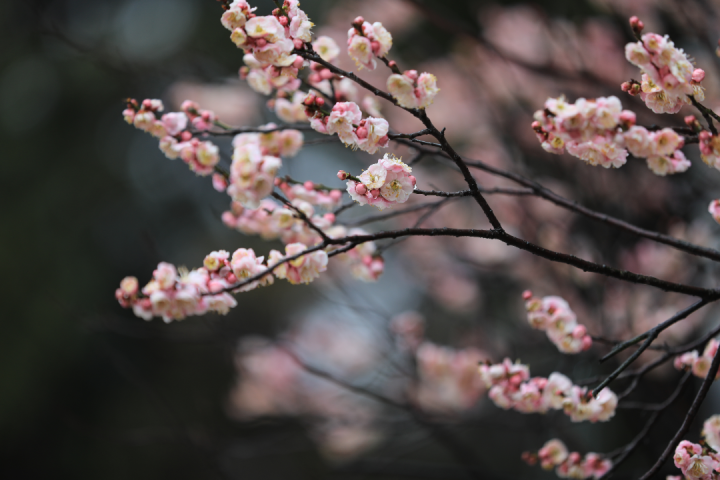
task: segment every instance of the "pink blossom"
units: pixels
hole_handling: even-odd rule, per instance
[[[413,178],[410,174],[411,168],[398,159],[386,154],[385,157],[370,167],[359,178],[360,182],[353,180],[347,180],[347,190],[352,199],[363,205],[368,204],[375,206],[381,210],[394,204],[406,202],[415,187]]]
[[[716,222],[720,223],[720,200],[717,199],[712,201],[709,205],[708,210],[711,215]]]
[[[323,272],[327,269],[328,256],[324,251],[320,250],[299,257],[291,261],[280,264],[274,271],[275,276],[281,279],[286,279],[292,284],[309,283],[319,276],[319,273]],[[269,256],[268,265],[271,267],[278,264],[285,258],[297,255],[307,250],[306,246],[300,243],[294,243],[285,246],[285,255],[275,249],[271,251]]]
[[[335,61],[339,55],[340,50],[337,44],[331,37],[325,36],[319,36],[313,43],[313,48],[323,60],[331,63]]]
[[[327,122],[327,133],[332,134],[337,133],[341,140],[347,144],[355,144],[355,139],[353,135],[356,124],[360,123],[362,116],[359,106],[353,102],[339,102],[334,105]]]

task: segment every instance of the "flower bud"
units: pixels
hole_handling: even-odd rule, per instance
[[[314,184],[313,182],[308,180],[303,184],[304,188],[308,191],[312,191],[314,188]]]
[[[294,39],[293,40],[293,44],[295,48],[295,49],[300,50],[303,48],[304,44],[302,40],[296,38]]]
[[[698,68],[693,71],[692,76],[692,80],[697,83],[701,82],[704,78],[705,77],[705,73],[703,69]]]
[[[348,173],[342,170],[340,170],[339,172],[338,170],[337,176],[341,181],[345,181],[348,177]]]
[[[356,193],[360,195],[365,195],[367,192],[367,188],[364,184],[360,183],[358,183],[355,188]]]

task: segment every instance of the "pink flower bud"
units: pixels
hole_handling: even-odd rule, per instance
[[[629,20],[630,25],[633,30],[634,31],[638,33],[642,31],[644,28],[644,23],[636,16],[632,16]]]
[[[150,110],[152,107],[152,103],[150,99],[144,99],[142,103],[142,107],[147,110]]]
[[[337,172],[337,177],[342,181],[346,180],[348,177],[348,173],[342,170],[341,170]]]
[[[627,110],[623,110],[620,115],[619,117],[621,122],[629,126],[631,126],[635,125],[636,121],[636,115],[634,112]]]
[[[408,178],[411,182],[413,186],[414,188],[416,184],[416,179],[413,175],[409,175]]]
[[[380,196],[380,192],[379,189],[374,189],[369,192],[369,193],[371,197],[375,199],[379,197]]]
[[[288,24],[288,17],[284,16],[282,16],[278,18],[279,23],[284,27],[286,27]]]
[[[414,81],[416,81],[418,77],[418,72],[415,70],[407,70],[409,71],[405,71],[403,75],[410,79]]]
[[[572,463],[573,464],[579,463],[581,458],[580,454],[577,452],[573,452],[569,454],[568,458],[568,462]]]
[[[227,276],[226,279],[228,282],[232,284],[237,283],[238,280],[234,273],[230,272]]]
[[[631,87],[631,83],[626,81],[621,84],[621,89],[623,92],[627,92],[629,91]]]
[[[304,61],[302,57],[297,57],[293,63],[294,64],[292,64],[294,68],[299,69],[303,67]]]
[[[360,183],[358,183],[355,188],[356,193],[360,195],[365,195],[367,192],[367,188],[364,184]]]
[[[581,338],[586,335],[587,331],[586,327],[582,325],[578,325],[572,332],[572,336],[576,338]]]
[[[320,107],[321,107],[324,105],[325,101],[323,98],[319,97],[317,97],[315,101],[315,104]]]
[[[696,117],[692,115],[687,115],[689,116],[684,117],[684,122],[689,126],[695,125],[694,124],[696,120]]]
[[[320,75],[322,79],[329,80],[332,78],[333,78],[334,74],[328,69],[324,69],[320,71]]]
[[[641,90],[641,85],[637,83],[634,83],[628,93],[634,96],[640,94]]]
[[[302,40],[295,38],[297,39],[293,39],[293,44],[295,48],[295,49],[299,50],[302,49],[304,44]]]
[[[380,50],[380,43],[377,41],[372,41],[371,43],[371,47],[373,52],[376,53]]]
[[[329,195],[332,200],[337,202],[339,200],[342,198],[342,192],[339,190],[333,190],[331,191],[330,191]]]
[[[692,76],[692,80],[697,83],[701,82],[704,78],[705,77],[705,73],[703,69],[698,68],[693,71]]]
[[[333,213],[329,212],[325,214],[324,213],[323,218],[326,220],[331,223],[334,223],[336,218],[336,217]]]
[[[353,25],[362,25],[364,22],[365,21],[363,17],[362,16],[358,16],[352,21]]]
[[[592,345],[592,338],[589,336],[585,336],[582,340],[582,347],[581,347],[583,351],[588,350]]]
[[[397,65],[396,61],[392,60],[388,62],[388,66],[391,68],[393,68],[397,67]]]
[[[258,38],[255,42],[257,47],[260,47],[258,48],[264,47],[267,43],[267,41],[263,38]]]
[[[528,300],[531,298],[532,298],[532,292],[529,290],[525,290],[522,294],[522,298],[527,301]]]
[[[312,191],[314,188],[314,184],[313,182],[308,180],[303,184],[304,188],[308,191]]]
[[[304,99],[303,103],[307,106],[311,106],[314,104],[315,100],[316,97],[312,94],[308,94],[308,96]]]
[[[358,139],[363,139],[367,138],[368,134],[368,131],[366,127],[358,127],[356,131],[356,136],[357,134]]]
[[[188,131],[183,131],[180,135],[182,141],[186,142],[192,139],[192,134]]]

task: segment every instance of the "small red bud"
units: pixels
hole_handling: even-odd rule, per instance
[[[530,300],[528,299],[532,298],[532,291],[530,290],[525,290],[522,294],[522,298],[525,300]]]
[[[304,188],[308,191],[312,191],[314,188],[314,184],[313,182],[308,180],[303,184]]]
[[[315,101],[316,105],[320,107],[321,107],[324,105],[325,101],[323,98],[319,97],[317,97]]]

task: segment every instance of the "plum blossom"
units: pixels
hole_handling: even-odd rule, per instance
[[[413,400],[423,409],[429,411],[448,411],[453,412],[464,411],[474,405],[485,389],[482,380],[476,373],[478,364],[484,356],[477,350],[472,348],[461,350],[454,350],[436,345],[426,341],[417,348],[416,355],[418,374],[418,381],[413,392]]]
[[[537,377],[531,378],[528,366],[513,362],[506,358],[501,364],[484,364],[480,366],[479,373],[489,391],[488,397],[499,407],[505,409],[514,409],[523,413],[545,413],[550,410],[564,410],[574,423],[587,420],[593,422],[609,420],[614,415],[618,400],[614,392],[606,388],[599,393],[597,398],[589,397],[587,388],[576,386],[565,376],[557,372],[552,373],[549,378]]]
[[[349,271],[353,277],[365,282],[373,282],[377,281],[384,271],[385,264],[383,258],[377,253],[377,247],[374,242],[370,241],[360,244],[346,252],[340,254],[335,257],[338,262],[342,265],[341,269],[344,271]],[[335,225],[325,232],[332,238],[341,238],[351,236],[368,235],[368,232],[360,228],[347,229],[343,226],[339,225]]]
[[[336,102],[329,115],[325,115],[319,110],[305,112],[312,116],[311,127],[320,133],[337,134],[342,142],[354,149],[358,148],[369,153],[375,153],[378,148],[387,146],[389,139],[387,135],[389,130],[389,124],[385,119],[372,117],[363,119],[361,109],[355,102]],[[305,101],[305,105],[317,105],[317,102],[323,100],[310,93]]]
[[[648,167],[656,174],[662,176],[686,171],[691,165],[680,149],[684,143],[684,138],[671,129],[667,128],[652,132],[641,126],[633,126],[624,134],[625,146],[634,156],[647,158]]]
[[[537,453],[523,452],[522,459],[532,466],[539,461],[542,468],[546,470],[556,469],[556,474],[562,478],[574,478],[579,479],[594,478],[596,479],[601,477],[612,468],[612,461],[603,457],[597,453],[589,452],[583,457],[577,452],[569,453],[567,448],[561,440],[557,439],[550,439]]]
[[[233,199],[248,208],[259,208],[261,200],[272,192],[275,176],[282,163],[279,157],[263,155],[259,145],[255,143],[248,143],[236,146],[233,155],[233,159],[230,170],[230,183],[227,192]]]
[[[699,133],[699,146],[702,160],[709,166],[720,170],[720,136],[714,135],[707,131],[703,131]]]
[[[663,37],[654,33],[648,33],[642,36],[641,41],[627,44],[625,50],[627,60],[642,70],[641,98],[654,113],[677,113],[684,103],[691,103],[686,95],[693,95],[698,102],[704,100],[704,91],[700,84],[704,76],[704,71],[700,69],[695,69],[683,50],[676,48],[667,35]]]
[[[289,123],[309,122],[307,116],[305,113],[305,108],[303,104],[306,94],[297,90],[292,95],[290,99],[280,96],[274,100],[274,105],[273,107],[276,115],[283,121]]]
[[[133,277],[126,277],[116,291],[116,298],[123,307],[132,308],[135,315],[148,321],[155,317],[162,317],[166,323],[195,315],[201,315],[213,311],[224,315],[237,304],[234,298],[223,290],[231,288],[237,280],[227,266],[219,267],[226,262],[227,252],[213,252],[214,263],[207,261],[214,266],[213,272],[204,267],[190,271],[184,268],[177,269],[174,265],[162,261],[153,273],[153,278],[139,293],[137,279]]]
[[[695,480],[711,480],[715,478],[715,473],[720,466],[720,456],[716,453],[702,448],[702,446],[683,440],[677,445],[673,459],[676,467],[680,468],[686,479]]]
[[[401,74],[394,74],[390,75],[387,81],[387,86],[388,90],[393,96],[400,106],[407,108],[425,108],[431,104],[439,91],[437,87],[437,80],[435,76],[429,73],[425,72],[419,75],[416,70],[409,70]]]
[[[322,250],[314,251],[284,263],[281,263],[285,258],[291,257],[302,253],[307,250],[307,246],[301,243],[293,243],[285,246],[285,255],[276,250],[272,250],[269,255],[268,266],[280,265],[274,269],[274,273],[277,278],[288,280],[292,284],[309,283],[319,277],[319,273],[326,271],[328,260],[328,254]]]
[[[720,200],[717,199],[712,201],[709,205],[708,210],[711,215],[716,222],[720,223]]]
[[[532,297],[531,291],[526,291],[523,295],[526,301],[526,307],[528,314],[528,321],[533,328],[546,331],[548,338],[557,346],[558,350],[564,353],[578,353],[589,348],[592,344],[592,339],[586,332],[586,327],[578,324],[576,316],[564,299],[556,296],[549,296],[541,299]]]
[[[379,162],[371,166],[358,177],[350,177],[344,172],[339,172],[339,177],[350,178],[347,183],[347,191],[352,199],[363,205],[367,204],[375,206],[381,210],[395,204],[405,203],[415,188],[415,178],[410,174],[411,168],[390,154],[386,154]]]
[[[327,36],[319,36],[313,43],[313,48],[324,61],[332,63],[339,57],[340,50],[337,44],[331,37]]]
[[[533,127],[544,149],[549,152],[559,154],[566,148],[570,154],[577,157],[594,166],[600,165],[606,168],[613,167],[617,168],[625,164],[627,155],[622,134],[622,127],[634,124],[635,116],[632,112],[623,111],[618,97],[611,96],[588,100],[580,98],[573,104],[567,103],[564,97],[548,99],[545,103],[545,108],[535,112]]]
[[[709,371],[713,359],[717,353],[720,342],[715,339],[711,339],[706,345],[702,355],[699,354],[697,350],[690,351],[678,356],[674,360],[674,367],[679,370],[691,370],[694,375],[701,378],[705,378]],[[720,378],[720,372],[717,373],[716,378]]]
[[[277,157],[284,157],[288,158],[296,155],[303,145],[304,139],[302,132],[292,129],[284,129],[263,133],[244,133],[236,135],[233,140],[233,147],[238,148],[248,145],[254,145],[258,147],[263,155],[269,155]],[[260,131],[261,129],[274,130],[277,126],[273,122],[259,127]]]
[[[380,22],[371,23],[364,21],[363,17],[357,17],[353,23],[353,27],[348,32],[348,54],[355,61],[358,68],[366,68],[369,70],[374,70],[377,64],[374,56],[384,57],[389,51],[392,46],[392,36],[383,26]]]

